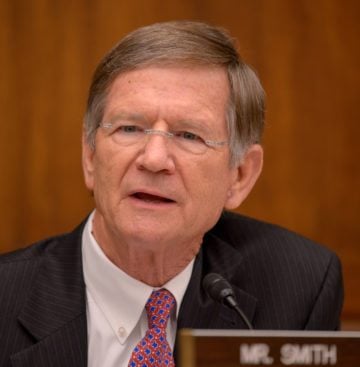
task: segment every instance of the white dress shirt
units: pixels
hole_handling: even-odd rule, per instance
[[[126,367],[135,346],[145,334],[148,327],[145,305],[154,288],[131,277],[111,262],[103,252],[92,234],[92,226],[93,212],[85,225],[82,238],[83,256],[83,268],[86,287],[87,308],[88,346],[88,367]],[[178,312],[186,289],[190,280],[194,259],[182,272],[161,287],[167,289],[175,296],[176,306],[171,313],[167,328],[167,337],[170,347],[174,348]]]

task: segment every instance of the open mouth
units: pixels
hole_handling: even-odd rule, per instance
[[[131,195],[131,196],[139,200],[141,200],[145,202],[158,203],[173,203],[174,201],[168,198],[150,194],[145,193],[141,192],[137,192]]]

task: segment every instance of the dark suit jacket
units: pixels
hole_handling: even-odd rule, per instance
[[[338,259],[333,253],[293,233],[275,226],[229,213],[225,213],[214,228],[205,235],[201,250],[196,259],[192,276],[179,312],[178,327],[224,329],[245,329],[242,320],[231,310],[209,299],[205,294],[201,286],[202,277],[210,272],[218,272],[231,282],[240,306],[256,329],[288,329],[334,330],[338,328],[343,296],[341,269]],[[71,233],[45,240],[25,249],[0,257],[0,367],[46,367],[85,367],[87,363],[87,333],[85,288],[82,269],[81,240],[83,224]]]

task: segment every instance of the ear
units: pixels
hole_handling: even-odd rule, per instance
[[[87,188],[91,191],[93,191],[94,185],[94,165],[93,160],[94,162],[95,148],[91,146],[90,146],[86,138],[85,133],[83,133],[82,138],[82,163],[84,178],[85,183]]]
[[[262,147],[258,144],[254,144],[247,150],[238,167],[233,167],[234,173],[233,182],[229,188],[228,193],[227,199],[225,203],[225,209],[234,209],[238,207],[246,198],[254,186],[262,170],[263,160],[263,151]]]

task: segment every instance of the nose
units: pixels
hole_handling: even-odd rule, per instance
[[[169,149],[169,139],[166,135],[156,134],[151,134],[146,137],[145,143],[136,160],[136,164],[139,169],[144,169],[155,173],[160,172],[164,172],[169,174],[174,172],[175,168],[175,164],[172,153]]]

